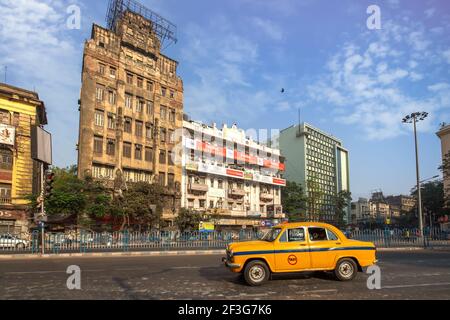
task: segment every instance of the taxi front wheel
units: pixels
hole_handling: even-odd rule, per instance
[[[256,261],[252,261],[247,264],[244,270],[244,278],[248,285],[253,286],[259,286],[266,282],[269,279],[270,275],[270,271],[265,262],[258,260],[254,260]]]
[[[357,266],[354,260],[349,258],[346,258],[339,260],[334,271],[336,278],[341,281],[348,281],[352,280],[356,277],[358,270]]]

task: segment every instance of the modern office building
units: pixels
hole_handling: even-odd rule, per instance
[[[310,218],[319,216],[319,220],[334,222],[335,214],[334,196],[341,191],[350,191],[349,178],[349,160],[348,151],[343,147],[343,143],[337,138],[318,129],[307,123],[303,123],[296,126],[292,126],[281,131],[279,136],[275,141],[279,143],[281,153],[286,159],[286,171],[284,177],[289,181],[293,181],[302,185],[305,191],[313,197],[315,203],[313,207],[308,208],[308,215]],[[345,220],[350,221],[351,208],[349,203]]]
[[[184,121],[182,161],[183,165],[182,188],[182,206],[194,210],[202,212],[213,219],[217,230],[230,229],[249,229],[268,226],[279,223],[285,217],[282,211],[281,198],[281,188],[286,185],[286,181],[280,177],[284,169],[284,161],[278,149],[270,148],[259,143],[246,136],[244,130],[238,129],[236,125],[219,128],[215,125],[209,126],[195,121]]]
[[[450,207],[450,168],[449,170],[450,164],[450,124],[443,123],[441,127],[437,134],[441,141],[441,149],[443,162],[446,166],[443,171],[443,177],[445,197],[447,201],[446,202],[447,207]]]
[[[28,231],[33,217],[27,210],[29,202],[28,195],[38,195],[41,191],[40,179],[41,173],[40,165],[32,159],[31,140],[32,125],[42,126],[47,124],[47,117],[44,103],[40,100],[37,93],[5,84],[0,83],[0,234],[9,233],[24,236]]]
[[[111,0],[107,16],[108,28],[93,24],[91,38],[85,43],[83,59],[80,107],[78,154],[78,174],[80,178],[90,174],[93,178],[113,181],[118,175],[131,182],[155,182],[167,187],[170,206],[164,210],[163,219],[173,220],[175,210],[180,204],[181,195],[175,188],[181,184],[181,165],[171,164],[170,155],[175,144],[174,137],[175,130],[182,127],[183,111],[183,82],[177,74],[178,62],[162,54],[163,47],[176,41],[176,27],[167,20],[133,0],[123,1]]]

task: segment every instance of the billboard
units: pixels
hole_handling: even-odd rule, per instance
[[[0,124],[0,144],[12,145],[13,147],[15,144],[15,127],[8,125],[4,124]]]
[[[52,163],[52,138],[50,133],[38,126],[32,126],[31,131],[31,151],[32,159],[46,164],[51,165]]]

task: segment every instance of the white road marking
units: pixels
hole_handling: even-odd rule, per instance
[[[402,288],[417,287],[436,286],[443,286],[450,285],[450,282],[445,282],[441,283],[435,283],[417,284],[405,285],[387,286],[382,286],[382,289],[389,289]]]

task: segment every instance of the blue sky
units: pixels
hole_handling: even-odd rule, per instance
[[[144,4],[178,25],[178,43],[164,52],[180,62],[179,73],[183,79],[185,92],[185,111],[195,119],[206,122],[235,123],[244,128],[282,129],[296,123],[300,107],[302,119],[342,139],[350,154],[350,169],[351,187],[354,197],[367,196],[372,190],[381,188],[387,194],[408,193],[415,180],[413,135],[410,128],[400,123],[403,116],[414,111],[427,111],[431,116],[419,125],[422,178],[434,176],[440,163],[440,143],[435,134],[440,122],[450,122],[450,2],[443,0],[408,1],[404,0],[369,1],[355,0],[237,0],[219,1],[197,0],[144,0]],[[54,165],[64,166],[76,163],[76,146],[78,131],[77,101],[79,97],[83,42],[90,37],[92,22],[105,26],[106,0],[0,0],[0,64],[2,81],[4,64],[8,66],[8,83],[38,91],[47,106],[51,131],[54,138]],[[81,30],[70,30],[66,27],[67,7],[75,3],[81,7]],[[381,10],[381,30],[369,30],[366,25],[368,5],[377,4]],[[287,91],[281,94],[281,87]]]

